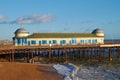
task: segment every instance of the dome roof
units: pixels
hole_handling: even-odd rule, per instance
[[[92,34],[100,33],[104,33],[103,30],[102,30],[98,28],[94,30],[93,30]]]
[[[16,30],[15,33],[15,34],[20,33],[30,33],[28,31],[22,28],[20,28]]]

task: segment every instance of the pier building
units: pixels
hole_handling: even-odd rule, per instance
[[[37,46],[50,45],[48,46],[55,45],[84,45],[99,44],[104,44],[104,32],[100,29],[98,29],[98,28],[94,30],[90,33],[38,33],[28,34],[30,33],[26,30],[22,28],[17,29],[14,33],[16,35],[13,38],[13,42],[15,46]]]

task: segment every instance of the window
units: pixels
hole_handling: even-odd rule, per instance
[[[95,43],[96,44],[97,43],[97,39],[95,39],[91,41],[93,42],[91,43]]]
[[[80,40],[80,43],[83,44],[84,44],[84,40]]]
[[[65,44],[66,44],[66,40],[60,40],[60,45]]]
[[[69,44],[72,44],[71,40],[70,39]]]
[[[66,44],[66,40],[63,40],[63,44]]]
[[[32,39],[31,44],[36,44],[36,42],[37,41],[33,40]]]
[[[52,44],[52,41],[49,41],[49,44]]]
[[[30,41],[28,41],[28,46],[30,46]]]
[[[75,44],[76,43],[76,39],[74,37],[71,41],[70,39],[70,44]]]
[[[15,37],[14,41],[15,45],[17,43],[17,39]]]
[[[63,43],[61,39],[60,41],[60,45],[64,44]]]
[[[26,44],[27,42],[27,41],[24,37],[22,40],[22,44]]]
[[[91,44],[91,40],[88,40],[88,43]]]
[[[72,44],[76,43],[76,40],[72,40]]]
[[[39,45],[43,44],[41,43],[43,42],[39,41]]]
[[[47,44],[47,41],[46,40],[42,40],[42,44]]]
[[[97,43],[97,39],[96,38],[95,43]]]
[[[19,37],[17,40],[18,45],[19,44],[21,44],[21,39]]]
[[[57,44],[57,40],[53,40],[53,44]]]

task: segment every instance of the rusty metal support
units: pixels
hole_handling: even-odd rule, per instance
[[[11,62],[12,61],[11,56],[11,52],[9,55],[9,62]]]
[[[112,51],[110,47],[109,50],[109,61],[112,61],[112,52],[111,54]]]
[[[40,61],[40,50],[38,50],[38,61]]]
[[[68,53],[67,49],[65,49],[65,50],[65,60],[67,63]]]
[[[32,62],[33,64],[34,62],[34,50],[32,50],[31,58]]]
[[[88,62],[90,62],[91,58],[90,60],[91,55],[89,47],[87,50],[88,52]]]
[[[48,54],[49,61],[51,58],[51,47],[49,47]]]
[[[79,52],[79,58],[81,61],[81,50],[79,49],[78,48]]]
[[[14,53],[13,52],[11,53],[12,57],[12,62],[14,62]]]
[[[102,60],[102,48],[100,49],[99,47],[100,52],[99,50],[99,62],[103,61]]]
[[[118,57],[119,62],[120,60],[120,49],[118,48],[117,47]]]
[[[58,60],[60,60],[60,50],[58,48]]]

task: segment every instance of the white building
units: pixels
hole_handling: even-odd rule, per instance
[[[75,45],[82,44],[80,45],[90,44],[88,45],[93,44],[104,44],[104,32],[100,29],[96,29],[91,32],[92,33],[34,33],[30,35],[29,36],[29,32],[26,30],[22,28],[20,28],[15,31],[15,36],[13,37],[13,41],[14,45],[19,46],[34,46],[49,45]]]

